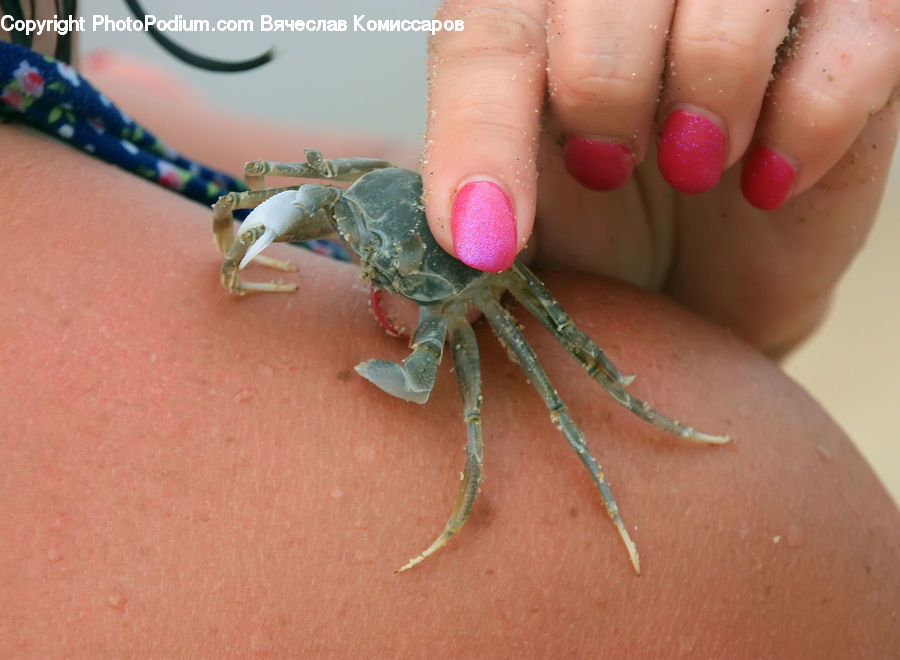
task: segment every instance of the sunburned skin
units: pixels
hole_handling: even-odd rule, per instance
[[[482,362],[486,479],[464,534],[415,570],[396,576],[393,571],[443,524],[464,458],[459,396],[447,365],[442,366],[428,406],[399,402],[353,374],[352,366],[371,357],[402,359],[407,348],[384,333],[367,312],[368,292],[355,267],[275,245],[271,256],[296,262],[297,295],[231,297],[218,284],[220,256],[211,240],[209,211],[18,126],[1,126],[0,193],[8,248],[1,263],[0,415],[6,431],[0,435],[0,580],[0,656],[61,656],[396,654],[563,654],[658,657],[691,652],[706,656],[887,657],[900,648],[896,611],[900,590],[900,515],[869,468],[826,414],[771,363],[733,337],[660,297],[590,276],[544,275],[548,286],[584,331],[597,340],[624,372],[638,375],[629,390],[702,429],[718,429],[722,420],[735,442],[710,451],[664,434],[630,415],[597,388],[536,321],[517,316],[606,472],[643,559],[641,578],[634,575],[588,475],[549,421],[543,405],[483,324],[476,324]],[[249,127],[253,155],[207,151],[203,158],[219,168],[269,151]],[[362,144],[350,152],[390,157]]]
[[[465,533],[416,571],[394,576],[395,566],[431,538],[459,484],[448,476],[463,463],[462,425],[453,374],[442,368],[428,407],[398,403],[356,376],[351,367],[368,357],[403,358],[406,349],[376,326],[366,310],[367,290],[353,267],[283,248],[272,252],[299,265],[295,296],[231,298],[218,285],[219,256],[210,239],[208,211],[17,126],[0,128],[0,195],[7,249],[0,263],[0,420],[0,657],[112,656],[515,655],[774,657],[893,657],[900,646],[895,606],[900,600],[900,516],[866,464],[822,410],[757,352],[667,300],[586,275],[543,275],[563,306],[635,381],[634,393],[706,429],[723,419],[736,442],[712,451],[673,439],[635,419],[603,395],[542,329],[522,315],[524,329],[603,465],[645,559],[641,578],[634,576],[589,478],[555,430],[535,394],[481,325],[476,325],[484,368],[486,481]],[[307,144],[335,156],[370,155],[409,167],[417,160],[389,146],[308,134],[229,119],[149,68],[110,56],[88,76],[129,113],[183,152],[224,170],[259,156],[289,161]],[[857,138],[880,147],[862,162],[852,159],[824,180],[828,213],[815,216],[818,224],[872,215],[897,119],[889,103]],[[747,310],[755,323],[777,318],[782,327],[750,327],[730,315],[731,290],[711,301],[700,284],[718,280],[690,254],[670,291],[705,296],[713,305],[693,305],[775,354],[816,324]],[[723,268],[751,241],[739,231],[741,216],[713,214],[707,223],[690,222]],[[544,195],[554,212],[585,222],[578,234],[556,224],[541,240],[568,235],[592,252],[582,233],[592,222]],[[564,251],[545,244],[544,265],[573,266]],[[433,143],[469,155],[461,134],[448,141],[432,132]],[[840,140],[812,140],[790,133],[809,148],[844,149]],[[894,70],[868,57],[850,59],[886,76]],[[541,178],[564,198],[570,194],[545,167]],[[507,151],[493,149],[500,164],[525,171]],[[807,49],[835,59],[845,49]],[[649,194],[653,219],[664,196]],[[53,4],[37,0],[39,13],[53,15]],[[36,40],[34,49],[52,53],[54,44]],[[806,3],[837,12],[841,3]],[[864,76],[840,75],[838,81],[865,82]],[[626,249],[608,255],[633,263]],[[576,3],[603,12],[602,3]]]

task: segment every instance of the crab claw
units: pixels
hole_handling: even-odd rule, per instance
[[[379,360],[368,360],[356,366],[355,370],[362,376],[387,393],[404,400],[422,404],[427,403],[436,377],[437,367],[432,356],[426,353],[413,353],[402,365],[394,362]]]
[[[266,226],[262,234],[246,252],[239,265],[239,269],[243,269],[267,247],[273,243],[277,237],[277,232],[273,228]]]
[[[407,401],[423,404],[428,400],[436,379],[438,367],[441,361],[448,324],[448,318],[442,314],[440,306],[421,306],[419,324],[410,344],[412,351],[402,364],[380,360],[369,360],[354,367],[359,374],[387,393]]]
[[[239,264],[239,269],[244,269],[255,257],[258,263],[281,270],[293,270],[289,263],[259,257],[260,253],[283,235],[288,234],[295,225],[301,223],[307,209],[296,203],[299,191],[289,190],[277,194],[259,204],[247,217],[240,227],[238,237],[253,229],[258,234],[260,226],[263,230],[246,251]]]

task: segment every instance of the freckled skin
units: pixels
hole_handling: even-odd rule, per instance
[[[446,364],[427,407],[398,402],[354,375],[344,381],[335,375],[372,355],[401,358],[406,350],[371,321],[355,268],[284,248],[272,252],[299,264],[300,294],[233,298],[221,291],[206,210],[14,126],[0,126],[1,176],[27,168],[29,181],[2,181],[0,203],[19,212],[3,220],[14,249],[1,261],[0,352],[0,465],[0,538],[8,541],[0,558],[0,656],[193,655],[349,655],[375,652],[488,655],[528,649],[531,653],[659,657],[690,646],[697,654],[716,656],[889,657],[900,645],[893,609],[900,598],[900,514],[844,435],[808,397],[755,352],[664,299],[595,278],[566,275],[547,277],[548,285],[580,325],[637,381],[630,387],[667,411],[707,428],[722,418],[732,425],[735,444],[710,451],[665,435],[618,408],[527,314],[518,317],[611,481],[644,558],[643,576],[635,577],[589,478],[553,426],[539,400],[484,327],[478,327],[484,382],[485,483],[466,531],[419,568],[397,577],[392,571],[443,524],[463,459],[459,396]],[[232,399],[242,390],[257,394],[241,404]]]

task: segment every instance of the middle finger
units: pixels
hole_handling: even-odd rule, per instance
[[[689,193],[705,192],[717,184],[723,170],[739,159],[751,140],[774,63],[778,46],[784,39],[796,3],[792,0],[774,0],[768,4],[744,0],[684,0],[679,2],[673,19],[662,101],[659,106],[666,118],[661,131],[658,154],[658,164],[665,179],[679,191]]]
[[[666,39],[674,0],[646,0],[624,3],[614,0],[556,0],[549,7],[547,37],[548,75],[551,109],[557,122],[568,134],[564,149],[565,163],[569,173],[589,189],[610,190],[622,185],[647,152],[653,133],[652,129],[666,47]]]

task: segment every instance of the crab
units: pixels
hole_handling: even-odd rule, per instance
[[[470,268],[443,250],[430,233],[421,201],[421,175],[380,160],[359,158],[325,159],[319,151],[307,149],[305,162],[252,161],[245,165],[244,175],[250,191],[225,194],[214,206],[214,240],[225,255],[220,277],[225,288],[231,293],[295,291],[297,285],[243,281],[239,272],[252,260],[274,268],[291,269],[291,265],[259,254],[275,241],[300,242],[338,235],[359,257],[363,277],[376,288],[404,296],[419,305],[419,323],[409,342],[411,353],[400,363],[373,359],[357,365],[356,372],[387,393],[404,400],[424,404],[429,398],[448,337],[464,410],[463,419],[467,432],[466,457],[459,493],[443,532],[426,549],[397,570],[407,571],[441,548],[464,524],[471,511],[482,479],[481,377],[477,343],[466,313],[473,306],[482,312],[496,336],[545,402],[553,421],[587,469],[626,548],[636,574],[641,574],[637,549],[626,528],[604,473],[510,312],[500,303],[500,296],[507,291],[553,335],[572,356],[618,403],[659,429],[688,440],[712,444],[729,443],[728,436],[702,433],[663,414],[625,391],[634,377],[623,375],[596,344],[580,330],[539,279],[524,265],[517,262],[501,273],[488,273]],[[264,188],[265,175],[273,175],[351,183],[347,188],[312,183],[269,189]],[[252,209],[235,237],[233,210]]]

